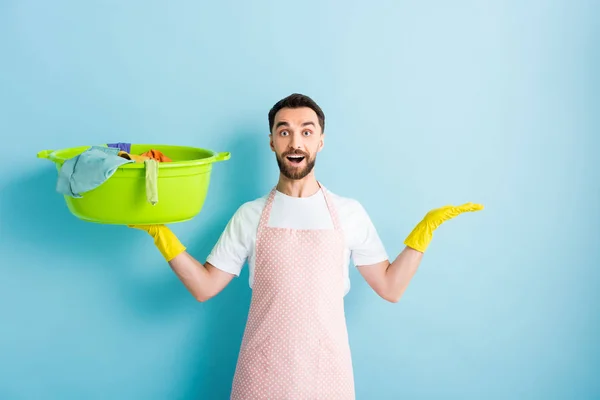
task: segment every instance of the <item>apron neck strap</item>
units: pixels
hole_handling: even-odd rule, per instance
[[[341,226],[339,220],[336,207],[333,205],[333,201],[329,193],[325,187],[318,181],[317,182],[323,195],[330,215],[334,226],[334,230],[341,230]],[[271,191],[268,197],[260,219],[259,225],[261,228],[268,226],[268,222],[271,212],[272,206],[277,190],[275,185]]]

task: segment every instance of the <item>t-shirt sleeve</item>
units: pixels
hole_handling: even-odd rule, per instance
[[[252,225],[248,218],[247,205],[242,205],[234,214],[228,223],[220,237],[207,258],[206,261],[218,269],[239,276],[244,264],[248,258],[251,239],[250,235],[251,233]]]
[[[362,266],[374,264],[388,260],[388,255],[373,223],[367,212],[360,203],[356,202],[353,205],[353,211],[351,215],[352,221],[351,220],[352,237],[350,243],[350,249],[352,256],[353,263],[357,266]]]

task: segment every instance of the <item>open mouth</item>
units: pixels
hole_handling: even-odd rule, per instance
[[[288,161],[292,164],[296,165],[301,163],[305,158],[305,156],[299,155],[290,155],[286,157]]]

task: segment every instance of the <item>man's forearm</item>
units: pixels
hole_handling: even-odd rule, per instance
[[[397,302],[402,296],[416,272],[419,266],[423,256],[423,253],[409,247],[406,247],[388,267],[387,267],[385,275],[387,296],[392,301]]]
[[[219,291],[211,273],[207,268],[188,253],[184,251],[169,262],[170,267],[179,278],[191,294],[199,301],[205,301],[216,295]]]
[[[133,227],[147,232],[153,239],[156,246],[169,264],[171,268],[191,294],[199,301],[205,301],[217,295],[233,278],[234,274],[219,270],[207,262],[204,266],[188,253],[185,246],[181,243],[175,234],[166,225],[138,225]]]

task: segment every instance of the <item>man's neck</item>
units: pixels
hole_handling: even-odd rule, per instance
[[[313,173],[312,172],[304,178],[300,180],[292,180],[280,174],[279,182],[276,187],[278,191],[287,195],[291,197],[309,197],[315,194],[320,188],[318,183]]]

